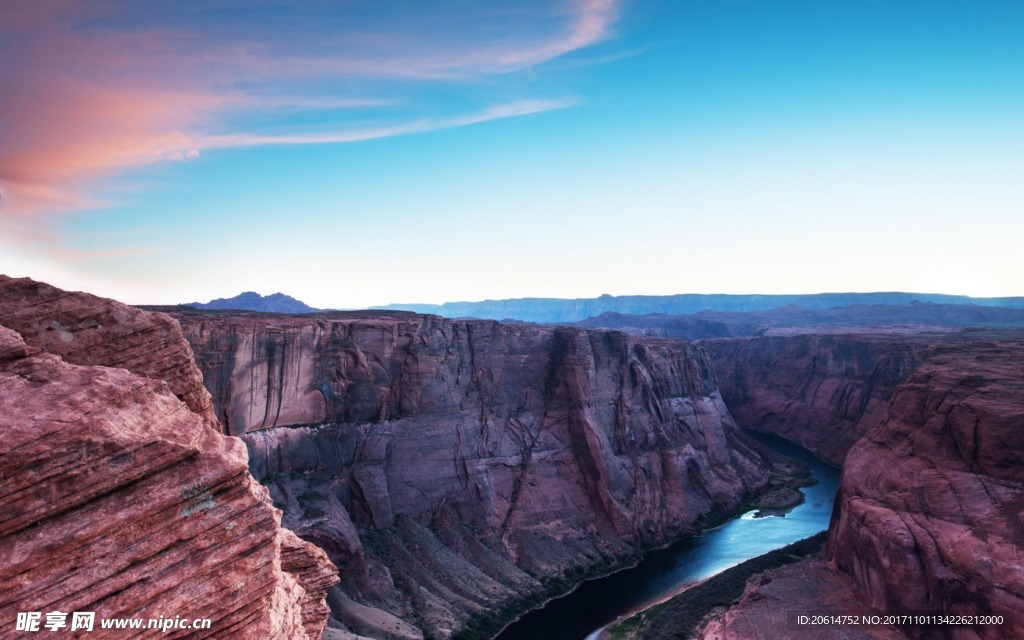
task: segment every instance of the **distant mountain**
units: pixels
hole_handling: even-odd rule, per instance
[[[876,293],[832,293],[792,295],[683,294],[663,296],[604,296],[587,299],[528,298],[472,302],[452,302],[439,305],[421,304],[394,304],[375,308],[434,314],[446,317],[469,317],[500,320],[507,319],[545,323],[573,323],[608,312],[637,315],[656,313],[670,315],[691,314],[703,311],[742,312],[764,311],[794,304],[809,309],[823,309],[855,305],[905,305],[914,302],[964,305],[968,304],[989,307],[1024,308],[1024,297],[994,298],[973,298],[965,296],[895,292]]]
[[[321,309],[313,308],[290,296],[280,293],[275,293],[267,296],[263,296],[255,292],[245,292],[231,298],[222,298],[213,300],[207,303],[190,303],[184,305],[198,309],[221,310],[241,310],[278,313],[301,314],[317,312]]]
[[[811,309],[795,306],[787,306],[765,311],[739,312],[702,311],[695,314],[666,315],[662,314],[632,315],[609,312],[575,323],[582,327],[614,329],[633,334],[691,340],[711,338],[785,334],[800,332],[826,333],[871,330],[933,330],[943,328],[989,328],[1024,327],[1024,309],[958,304],[914,303],[906,305],[856,305],[823,309]]]

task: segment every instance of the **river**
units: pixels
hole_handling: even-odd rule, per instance
[[[594,640],[602,628],[620,617],[665,600],[694,582],[705,579],[742,562],[827,529],[839,478],[839,470],[823,462],[801,447],[777,437],[751,433],[759,441],[806,464],[818,484],[801,489],[807,498],[800,506],[765,517],[754,517],[754,511],[748,512],[698,536],[678,541],[665,548],[649,552],[637,566],[583,583],[571,593],[551,601],[541,608],[528,613],[504,630],[495,640]]]

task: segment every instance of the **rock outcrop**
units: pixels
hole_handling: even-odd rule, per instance
[[[401,637],[447,636],[470,620],[520,609],[540,595],[686,531],[700,515],[731,509],[767,483],[766,462],[742,437],[722,403],[706,354],[700,348],[673,341],[637,338],[614,332],[470,321],[384,312],[331,314],[302,318],[191,313],[177,315],[198,359],[219,416],[250,445],[251,468],[285,512],[285,524],[326,550],[341,570],[342,584],[330,600],[340,629],[383,638],[382,625]]]
[[[1024,331],[980,329],[941,334],[792,336],[703,341],[715,362],[724,397],[740,423],[784,435],[836,461],[846,459],[829,535],[828,550],[831,566],[846,576],[829,576],[823,564],[799,563],[782,571],[797,578],[781,584],[752,585],[746,599],[704,629],[705,637],[748,637],[759,624],[773,638],[790,631],[764,622],[765,603],[778,598],[790,609],[835,611],[829,603],[848,589],[837,578],[849,578],[866,605],[879,613],[904,612],[1002,616],[1004,623],[985,626],[907,626],[901,629],[913,638],[1024,638],[1024,424]],[[822,587],[808,590],[801,586],[813,578]],[[864,433],[847,452],[849,441]]]
[[[897,629],[882,625],[855,627],[839,625],[799,626],[789,617],[798,613],[806,614],[830,612],[845,614],[865,614],[873,611],[847,575],[834,570],[819,558],[813,558],[766,571],[755,576],[748,582],[747,589],[738,603],[712,615],[696,637],[700,640],[843,640],[903,640],[907,637]]]
[[[325,593],[338,578],[325,553],[280,527],[280,512],[272,506],[266,492],[248,473],[245,444],[210,427],[212,414],[205,390],[190,385],[201,380],[174,320],[83,294],[66,293],[30,280],[0,279],[0,320],[26,328],[29,341],[7,326],[0,326],[0,504],[0,635],[14,638],[17,612],[96,612],[95,632],[107,637],[227,637],[318,638],[327,620]],[[100,631],[102,620],[113,617],[155,619],[210,618],[210,629],[130,632]],[[120,367],[73,364],[46,350],[52,348],[72,358]]]
[[[211,428],[221,431],[212,410],[212,403],[190,349],[177,322],[165,314],[146,312],[118,302],[79,292],[70,292],[27,278],[14,279],[0,274],[0,323],[19,333],[28,344],[59,356],[69,364],[100,365],[127,369],[139,375],[166,382],[174,395],[180,399]]]
[[[724,400],[736,421],[743,427],[778,435],[798,443],[834,464],[841,464],[848,450],[886,417],[893,392],[922,362],[935,352],[936,345],[955,341],[947,334],[879,335],[869,334],[805,335],[709,340],[700,343],[710,354]]]
[[[887,418],[847,454],[827,549],[834,565],[850,575],[872,604],[882,610],[1004,616],[1004,624],[957,629],[947,626],[932,629],[910,628],[911,636],[935,638],[1024,638],[1024,340],[1019,334],[1015,340],[995,339],[969,343],[938,353],[921,366],[895,393]]]

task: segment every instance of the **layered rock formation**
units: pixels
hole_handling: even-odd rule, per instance
[[[830,575],[824,565],[812,561],[789,566],[769,584],[750,584],[746,598],[704,628],[704,638],[782,637],[791,631],[766,621],[766,604],[792,610],[837,612],[851,584],[865,605],[880,613],[913,612],[1003,616],[1003,623],[985,626],[907,626],[902,630],[913,638],[1024,638],[1024,361],[1024,332],[1010,330],[972,330],[954,334],[807,336],[705,342],[720,370],[723,392],[739,420],[807,443],[835,459],[846,459],[829,535],[828,554],[832,568],[846,575]],[[843,448],[851,433],[866,432],[847,453]]]
[[[165,314],[146,312],[115,301],[79,292],[70,292],[27,278],[16,279],[0,274],[0,323],[19,333],[27,343],[54,354],[71,364],[100,365],[127,369],[139,375],[164,381],[173,393],[212,428],[219,431],[220,427],[213,414],[210,396],[204,387],[202,377],[195,365],[194,358],[177,322]]]
[[[17,612],[96,612],[95,633],[110,637],[225,637],[318,638],[326,622],[325,591],[338,580],[334,568],[320,550],[280,527],[280,512],[271,505],[266,492],[248,473],[245,445],[210,428],[209,396],[188,384],[201,379],[171,319],[82,294],[69,294],[32,281],[4,279],[0,300],[0,325],[9,321],[27,330],[28,341],[9,327],[0,326],[0,530],[0,635],[13,638]],[[210,618],[209,630],[100,632],[101,619],[114,617],[155,618]],[[163,376],[166,382],[118,367],[76,365],[44,350],[52,347],[80,360],[98,360]]]
[[[949,627],[909,630],[914,637],[1024,638],[1024,340],[1018,335],[1014,341],[999,339],[969,343],[936,355],[926,362],[895,393],[887,419],[848,453],[827,546],[834,565],[850,575],[875,607],[889,611],[920,611],[975,615],[1003,615],[1004,624],[957,630]]]
[[[835,571],[819,558],[813,558],[766,571],[753,577],[738,604],[711,615],[696,637],[700,640],[842,640],[903,640],[907,637],[896,628],[880,625],[858,628],[839,625],[812,628],[795,626],[789,616],[796,612],[808,614],[830,612],[845,614],[864,614],[873,610],[846,574]]]
[[[743,441],[720,398],[707,357],[701,349],[673,341],[634,338],[614,332],[465,321],[398,313],[348,313],[301,318],[187,313],[178,316],[198,358],[219,416],[250,445],[251,469],[285,511],[285,523],[326,550],[341,569],[342,587],[330,600],[337,618],[348,630],[384,638],[384,626],[392,635],[445,637],[473,616],[521,606],[559,581],[567,584],[597,567],[612,565],[643,547],[677,537],[702,514],[733,508],[768,481],[764,460]]]
[[[956,341],[947,334],[880,335],[864,334],[823,335],[799,335],[702,341],[711,357],[724,400],[738,423],[745,427],[778,435],[798,443],[834,464],[841,464],[848,449],[885,418],[893,392],[922,362],[935,352],[936,345]]]

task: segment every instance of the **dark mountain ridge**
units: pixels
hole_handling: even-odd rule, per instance
[[[876,292],[872,293],[829,293],[784,295],[684,294],[657,296],[634,295],[624,296],[603,295],[597,298],[571,299],[545,298],[526,298],[469,302],[450,302],[442,304],[392,304],[375,308],[397,310],[404,310],[453,318],[466,317],[500,320],[510,319],[543,323],[567,323],[576,322],[608,312],[639,315],[656,313],[667,314],[693,314],[701,311],[742,312],[764,311],[794,304],[809,309],[822,309],[855,305],[906,305],[914,302],[1024,309],[1024,297],[978,298],[955,295],[899,292]]]
[[[255,292],[249,291],[230,298],[218,298],[206,303],[193,302],[181,305],[198,309],[211,310],[237,310],[297,314],[314,313],[320,311],[290,296],[279,292],[264,296]]]
[[[913,302],[901,305],[854,305],[824,309],[813,309],[792,305],[764,311],[748,312],[703,311],[692,314],[656,314],[636,315],[608,312],[578,322],[576,326],[619,330],[632,334],[688,340],[766,335],[785,335],[797,333],[840,333],[901,328],[917,330],[933,330],[942,328],[991,327],[1024,327],[1024,309],[974,305]]]

